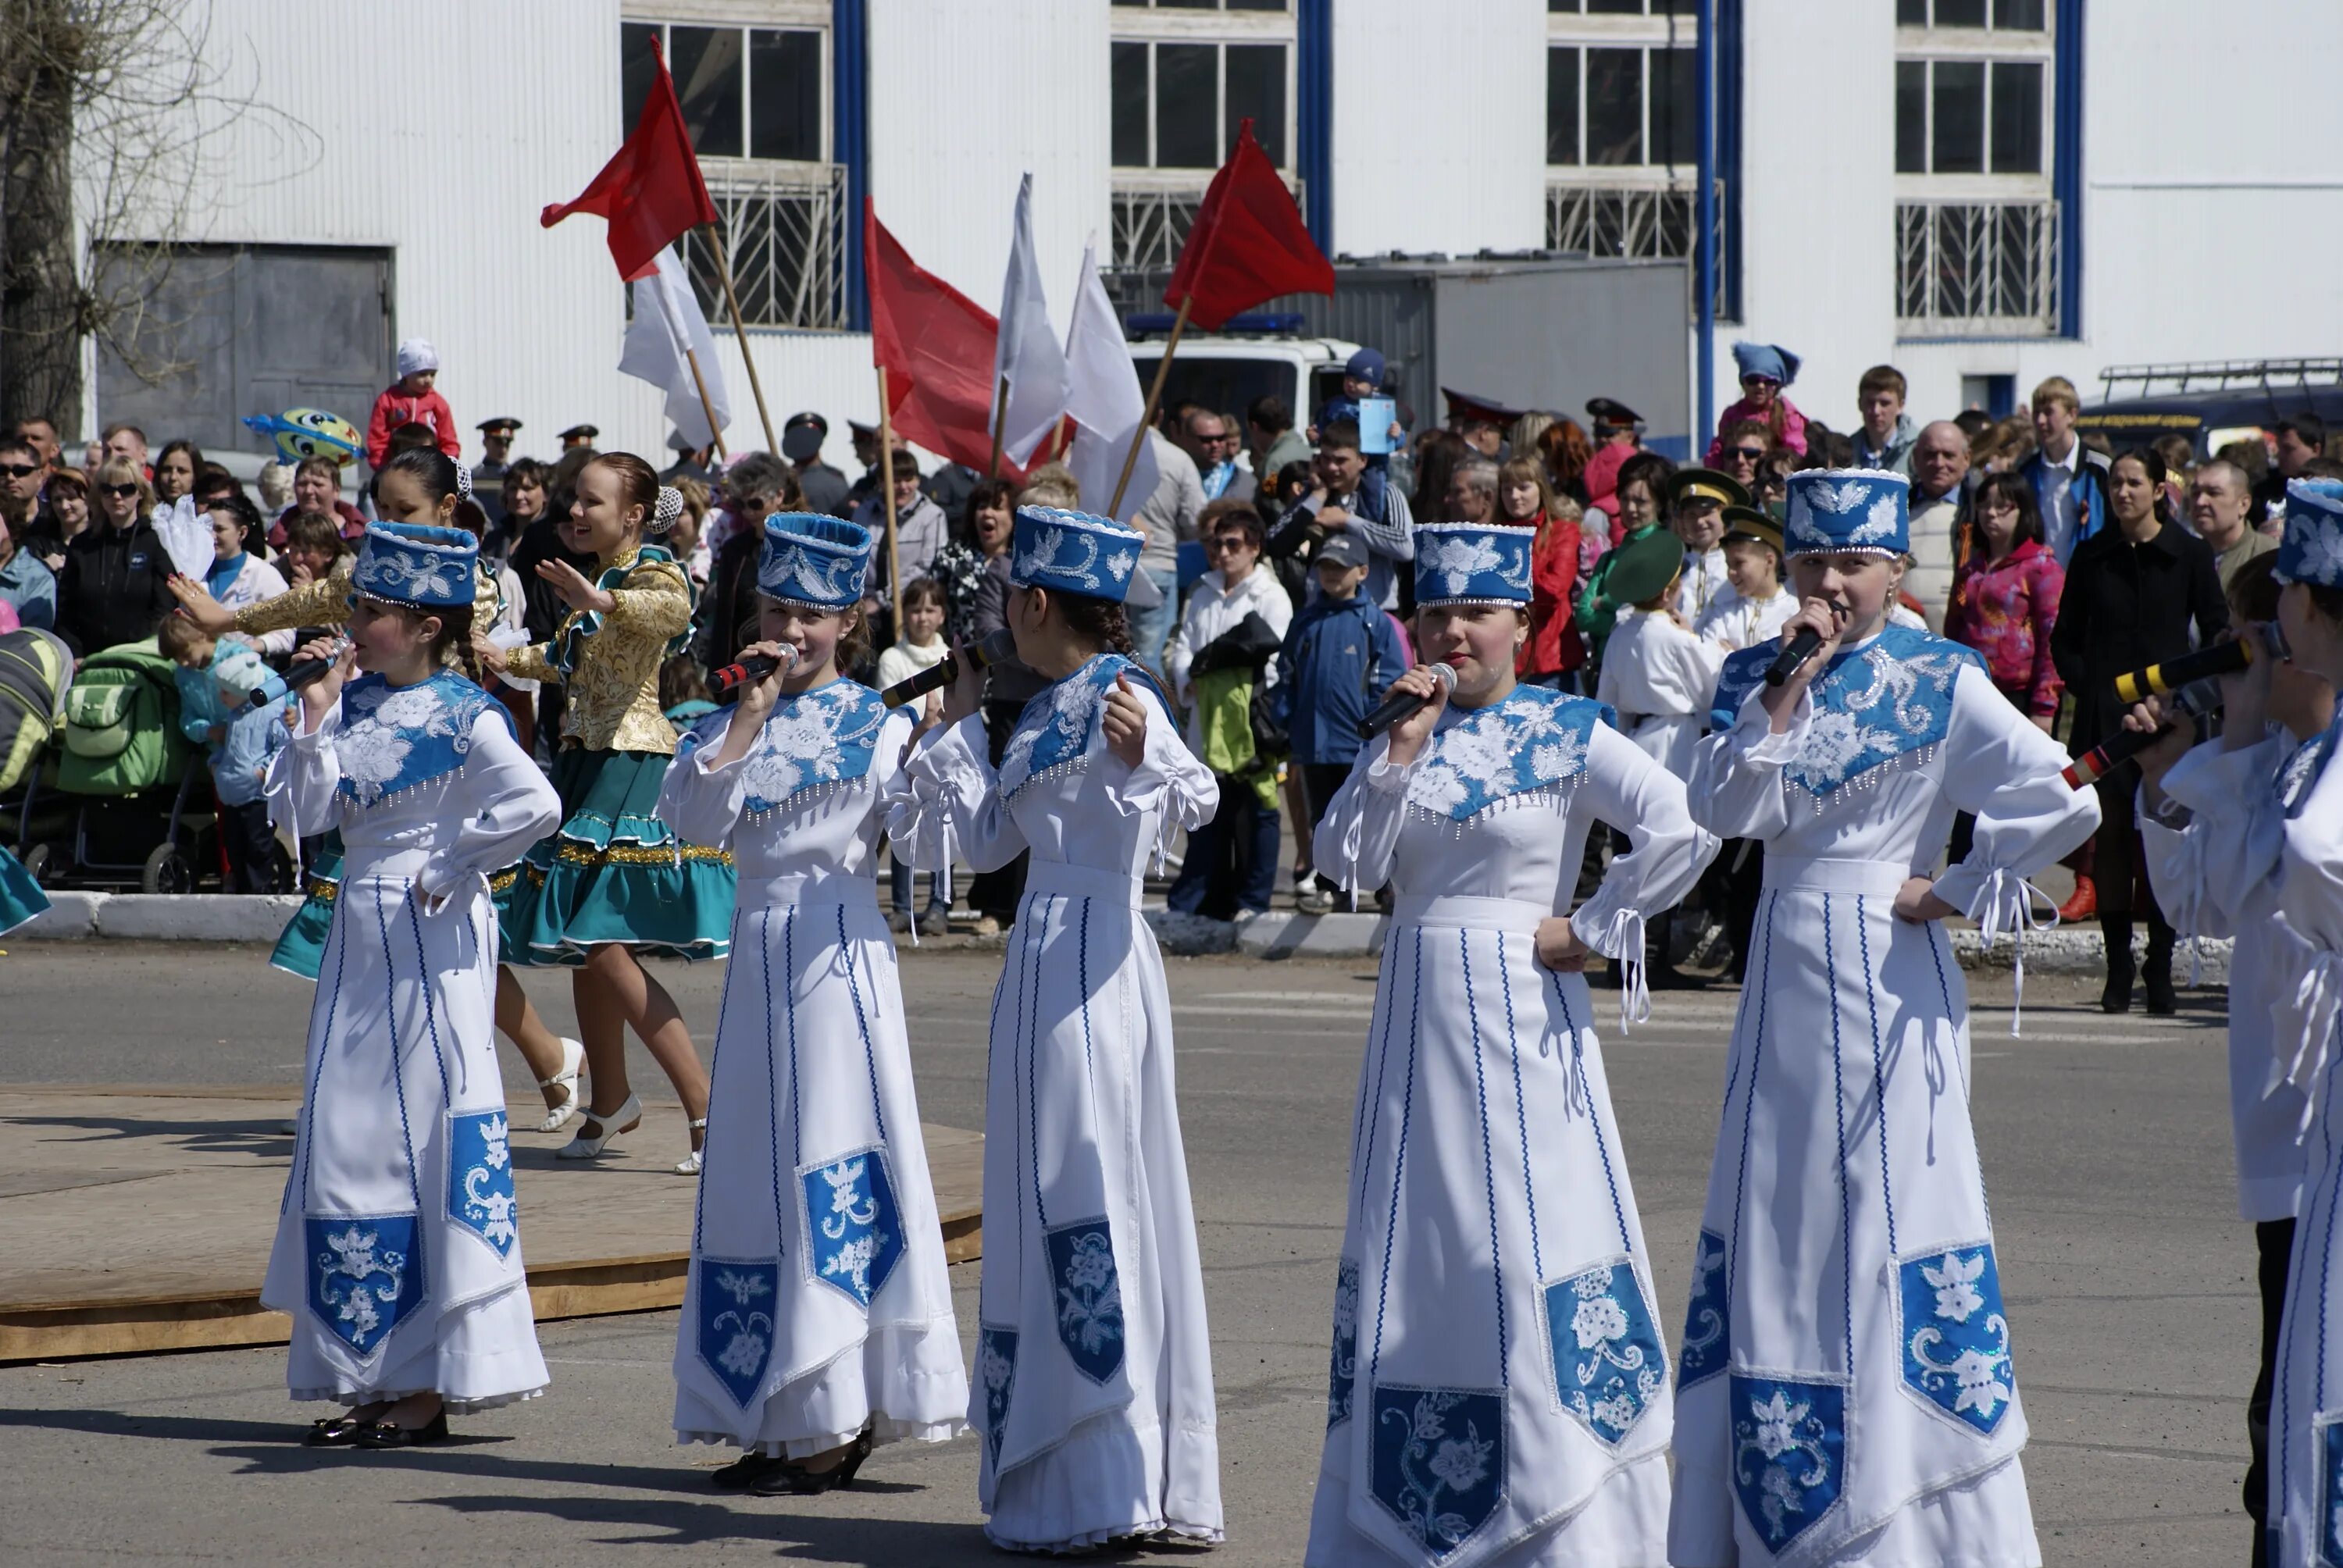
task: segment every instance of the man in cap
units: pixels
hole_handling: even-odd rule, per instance
[[[561,431],[558,436],[563,452],[580,448],[590,449],[599,434],[598,427],[588,423],[579,423]]]
[[[1747,490],[1725,473],[1711,468],[1685,467],[1670,476],[1667,486],[1672,524],[1684,548],[1684,569],[1674,605],[1687,625],[1696,625],[1720,593],[1727,589],[1727,563],[1722,546],[1725,507],[1750,508],[1753,502]]]
[[[817,412],[802,411],[789,417],[781,436],[781,456],[792,465],[807,511],[842,517],[847,515],[850,486],[842,472],[822,461],[821,453],[830,429],[825,417]]]
[[[501,528],[504,514],[501,498],[502,480],[509,465],[513,437],[523,422],[507,416],[484,420],[476,427],[482,438],[485,453],[484,460],[470,470],[474,498],[487,515],[492,530]]]
[[[1723,508],[1723,553],[1725,558],[1727,582],[1694,625],[1696,634],[1732,651],[1775,639],[1783,625],[1795,613],[1799,600],[1783,584],[1784,541],[1780,524],[1764,511],[1739,504]]]
[[[1634,411],[1614,399],[1604,397],[1592,397],[1585,406],[1593,429],[1595,449],[1581,477],[1588,494],[1588,505],[1615,518],[1614,500],[1620,467],[1638,451],[1644,423]]]
[[[1483,456],[1496,461],[1504,456],[1505,432],[1521,416],[1521,410],[1513,409],[1490,399],[1442,387],[1447,404],[1449,427]]]

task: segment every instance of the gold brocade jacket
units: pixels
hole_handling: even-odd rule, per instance
[[[677,733],[659,703],[659,674],[669,643],[689,628],[691,595],[684,569],[670,560],[638,562],[638,552],[629,551],[597,566],[595,579],[613,568],[632,567],[612,595],[615,604],[591,633],[580,638],[576,668],[566,675],[551,662],[551,651],[578,621],[581,611],[567,615],[552,641],[515,649],[507,658],[509,673],[522,678],[561,682],[566,688],[563,735],[589,749],[673,756]]]
[[[301,586],[235,612],[235,631],[250,636],[308,627],[339,626],[347,620],[355,559],[346,554],[327,578]],[[494,627],[501,618],[501,593],[497,575],[487,561],[476,562],[474,626],[484,630]]]

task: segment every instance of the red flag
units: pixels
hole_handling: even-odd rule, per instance
[[[998,319],[949,284],[919,266],[875,216],[875,206],[866,197],[865,256],[875,364],[885,369],[891,430],[904,438],[981,472],[990,463]],[[1001,472],[1013,480],[1021,480],[1024,473],[1003,457]]]
[[[1336,286],[1332,268],[1311,237],[1292,196],[1252,134],[1251,118],[1243,119],[1232,154],[1216,174],[1198,210],[1163,299],[1175,309],[1184,298],[1192,300],[1189,320],[1208,330],[1218,328],[1232,317],[1284,294],[1305,292],[1331,296]]]
[[[654,40],[655,77],[634,129],[618,150],[574,201],[545,206],[539,221],[548,228],[574,213],[598,214],[608,220],[608,246],[623,279],[632,281],[653,274],[659,253],[693,227],[717,222],[717,214],[704,183],[669,75]]]

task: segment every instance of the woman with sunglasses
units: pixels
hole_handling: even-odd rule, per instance
[[[1803,456],[1806,453],[1805,417],[1785,396],[1785,390],[1794,380],[1801,361],[1798,356],[1778,347],[1745,341],[1734,344],[1731,351],[1739,368],[1743,397],[1725,410],[1719,419],[1719,434],[1707,447],[1707,466],[1721,467],[1726,443],[1723,433],[1744,420],[1755,420],[1769,431],[1774,447],[1785,447]]]
[[[167,584],[173,565],[148,518],[156,505],[154,494],[135,463],[116,457],[99,466],[95,489],[99,525],[86,528],[67,543],[65,564],[58,576],[56,628],[82,658],[107,648],[148,638],[175,604]]]

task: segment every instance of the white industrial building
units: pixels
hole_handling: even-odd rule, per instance
[[[214,131],[185,233],[141,236],[199,247],[173,277],[194,369],[158,387],[137,387],[96,354],[85,422],[140,413],[155,438],[303,401],[361,420],[400,337],[429,337],[445,358],[439,385],[464,427],[495,414],[525,420],[520,450],[548,456],[561,427],[590,419],[607,447],[660,448],[659,395],[616,371],[627,302],[593,217],[540,229],[539,208],[575,195],[619,144],[659,29],[721,210],[773,423],[805,407],[831,417],[833,461],[846,462],[844,421],[877,412],[860,270],[862,196],[920,262],[988,306],[997,300],[1020,174],[1033,172],[1039,248],[1061,319],[1087,236],[1127,265],[1162,264],[1242,115],[1252,115],[1330,255],[1566,251],[1684,256],[1693,229],[1695,0],[412,0],[390,12],[348,0],[211,0],[208,41],[226,81],[262,107]],[[2343,341],[2343,296],[2325,237],[2343,231],[2343,147],[2316,130],[2343,45],[2343,5],[2315,0],[1715,0],[1720,259],[1716,406],[1736,396],[1727,344],[1748,336],[1804,356],[1794,400],[1841,430],[1852,427],[1858,373],[1885,360],[1907,373],[1916,414],[2004,406],[2054,372],[2093,394],[2107,364],[2333,353]],[[736,346],[722,333],[735,447],[763,445]]]

